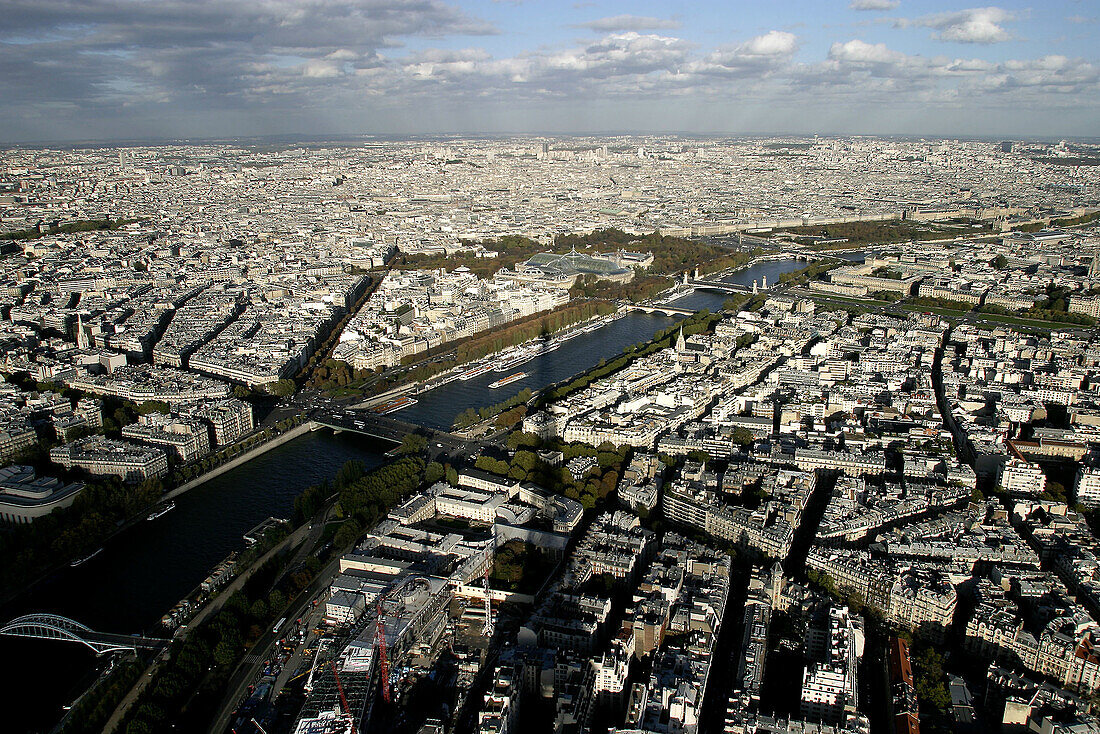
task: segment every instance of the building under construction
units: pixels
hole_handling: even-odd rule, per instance
[[[448,605],[453,596],[448,580],[440,577],[414,574],[400,577],[378,601],[373,611],[364,615],[346,632],[327,645],[318,647],[307,689],[307,698],[294,729],[295,734],[341,734],[368,729],[373,708],[379,698],[399,698],[411,653],[422,647],[433,648],[446,628]]]

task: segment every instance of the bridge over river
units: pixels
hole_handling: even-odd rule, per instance
[[[420,425],[377,413],[368,409],[349,409],[315,414],[311,419],[314,424],[337,431],[355,433],[400,444],[405,435],[416,433],[424,436],[436,444],[434,448],[443,450],[452,454],[463,453],[478,442],[448,432],[430,429]]]
[[[38,639],[50,639],[83,644],[99,655],[117,652],[144,650],[156,650],[169,643],[166,639],[144,637],[139,635],[129,636],[95,631],[86,626],[68,618],[52,614],[38,613],[21,616],[0,627],[0,635]]]

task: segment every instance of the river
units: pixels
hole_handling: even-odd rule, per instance
[[[436,429],[450,430],[456,416],[469,408],[476,408],[501,402],[527,388],[537,391],[588,369],[602,359],[609,359],[622,352],[624,347],[647,341],[658,331],[674,323],[675,319],[659,315],[630,313],[595,331],[581,334],[565,342],[555,351],[503,372],[492,371],[467,381],[457,380],[416,396],[418,403],[393,414],[401,419]],[[805,265],[792,259],[761,263],[726,277],[724,282],[751,287],[754,280],[777,282],[780,275],[800,268]],[[671,304],[681,308],[719,310],[728,296],[719,292],[698,290],[675,299]],[[527,377],[496,389],[490,389],[488,385],[510,374],[525,372]]]
[[[228,553],[245,548],[242,535],[268,516],[290,517],[295,497],[308,486],[331,478],[346,461],[356,459],[371,467],[381,463],[386,446],[354,434],[334,435],[328,430],[309,433],[205,483],[177,498],[175,510],[155,520],[142,522],[112,538],[99,555],[76,568],[63,569],[0,611],[2,621],[30,612],[57,612],[103,632],[164,634],[158,623],[162,615],[195,587]],[[61,706],[73,700],[94,675],[99,663],[92,652],[77,644],[0,637],[0,697],[5,713],[4,731],[47,731],[62,714]]]
[[[0,622],[28,612],[56,612],[103,632],[160,634],[158,620],[231,552],[244,548],[242,535],[268,516],[290,517],[294,498],[307,486],[331,478],[346,461],[357,458],[370,468],[382,462],[385,446],[353,434],[334,435],[325,429],[297,438],[178,497],[175,510],[153,521],[139,523],[110,540],[99,555],[77,568],[65,568],[0,610]],[[417,396],[418,402],[395,416],[433,428],[449,429],[455,417],[465,409],[497,403],[529,386],[533,391],[569,377],[621,352],[625,346],[648,340],[657,331],[675,322],[671,317],[631,313],[595,331],[574,337],[556,350],[512,370],[528,372],[528,377],[499,389],[488,389],[488,384],[507,375],[493,372],[469,381],[456,381]],[[99,662],[91,652],[73,643],[0,638],[0,702],[5,712],[4,731],[47,731],[61,718],[63,705],[72,701],[94,677]],[[748,286],[765,275],[769,283],[777,282],[779,275],[804,266],[793,260],[764,262],[725,278],[727,282]],[[718,292],[697,291],[674,300],[675,306],[716,311],[728,297]]]

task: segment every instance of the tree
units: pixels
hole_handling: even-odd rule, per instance
[[[731,434],[731,440],[733,444],[744,446],[751,446],[754,442],[754,437],[750,430],[743,427],[739,426],[734,428]]]
[[[539,438],[533,434],[516,431],[509,435],[507,442],[508,447],[514,450],[523,447],[535,447],[539,446],[540,442]]]
[[[1055,502],[1066,503],[1067,497],[1065,488],[1061,483],[1054,481],[1047,481],[1044,491],[1041,498]]]
[[[1008,266],[1008,260],[1003,254],[999,254],[991,261],[991,265],[998,270],[1002,270]]]
[[[336,548],[344,549],[351,547],[361,534],[362,529],[358,522],[353,518],[347,518],[340,526],[337,530],[333,538],[333,543]]]
[[[232,665],[241,649],[243,644],[239,634],[235,628],[230,627],[219,642],[215,648],[214,655],[214,661],[217,665],[225,667]]]
[[[435,461],[431,461],[425,468],[425,482],[429,484],[433,484],[444,478],[446,472],[443,465]]]
[[[943,665],[944,660],[942,654],[932,647],[922,647],[915,657],[914,666],[916,673],[916,692],[920,704],[928,706],[941,714],[945,714],[951,703],[950,695],[947,689]]]
[[[170,414],[171,410],[169,404],[163,401],[151,400],[144,402],[137,406],[136,411],[139,415],[146,415],[152,413]]]
[[[521,468],[525,472],[530,472],[534,470],[538,461],[537,455],[530,451],[521,450],[516,452],[512,460],[512,466]]]
[[[417,454],[426,451],[428,444],[427,438],[422,435],[414,433],[409,433],[402,437],[401,446],[396,450],[402,454]]]
[[[334,486],[336,491],[340,491],[360,480],[365,475],[365,466],[361,461],[355,460],[350,460],[345,462],[337,473],[334,479]]]
[[[273,384],[269,389],[272,394],[278,397],[286,397],[293,394],[296,390],[296,386],[293,380],[284,378]]]

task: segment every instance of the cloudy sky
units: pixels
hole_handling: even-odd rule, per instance
[[[858,133],[1037,137],[1100,136],[1100,1],[1051,0],[982,6],[927,0],[698,0],[694,2],[529,0],[0,0],[0,142],[351,133],[539,132]]]

